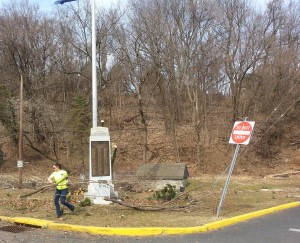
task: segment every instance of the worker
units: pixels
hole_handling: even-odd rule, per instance
[[[54,202],[56,210],[56,216],[57,218],[61,218],[63,214],[63,210],[61,210],[60,206],[59,201],[69,209],[73,212],[74,212],[75,208],[75,206],[66,201],[66,197],[68,193],[68,188],[67,184],[68,180],[68,173],[64,170],[61,169],[61,164],[57,163],[53,165],[54,172],[49,176],[48,181],[50,184],[55,183],[56,185],[56,189],[54,197]]]

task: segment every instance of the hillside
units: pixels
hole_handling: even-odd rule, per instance
[[[230,164],[234,153],[235,145],[229,144],[228,142],[232,127],[228,124],[223,124],[222,127],[227,129],[217,129],[211,132],[217,136],[207,141],[203,138],[199,151],[197,151],[197,145],[193,139],[194,135],[194,131],[192,125],[182,125],[176,129],[176,142],[173,134],[166,134],[163,123],[159,116],[155,112],[149,117],[148,138],[147,162],[152,163],[170,163],[183,162],[187,164],[190,176],[200,176],[203,174],[208,174],[218,176],[222,174],[225,176],[224,172]],[[242,145],[238,157],[234,172],[234,174],[249,176],[262,176],[300,169],[300,150],[299,146],[300,136],[300,125],[289,125],[281,129],[281,134],[280,138],[274,138],[273,144],[268,144],[269,136],[259,137],[260,134],[255,132],[249,145]],[[132,120],[128,119],[130,113],[126,112],[124,115],[121,127],[114,126],[110,130],[111,142],[117,145],[117,155],[114,163],[113,170],[115,174],[131,174],[135,172],[139,166],[143,163],[143,135],[138,117]],[[0,143],[4,154],[4,163],[0,166],[1,172],[8,173],[13,172],[17,174],[16,163],[18,156],[18,149],[8,137],[5,128],[1,126],[1,133],[2,135]],[[71,158],[67,158],[67,151],[63,146],[60,150],[60,161],[73,170],[77,170],[82,173],[83,166],[86,174],[88,169],[88,148],[86,143],[84,157],[78,155],[78,153],[74,153]],[[25,141],[24,150],[24,156],[25,166],[44,171],[49,171],[49,166],[52,162],[28,147]],[[260,123],[258,121],[255,126],[258,131]],[[262,151],[267,152],[263,154]]]
[[[235,148],[236,146],[228,143],[231,130],[224,132],[228,136],[219,138],[219,142],[209,145],[201,146],[200,157],[197,157],[197,153],[195,143],[190,139],[193,135],[193,129],[188,126],[182,126],[177,133],[178,139],[177,143],[179,147],[179,159],[177,158],[173,143],[172,137],[167,135],[162,131],[151,130],[149,137],[150,150],[148,153],[149,162],[154,163],[170,163],[183,162],[187,164],[191,176],[198,176],[205,174],[219,175],[225,171],[232,160]],[[242,145],[238,155],[234,173],[242,175],[263,176],[283,172],[290,170],[299,170],[300,166],[300,151],[298,142],[300,139],[299,135],[291,140],[292,134],[285,134],[281,141],[280,146],[276,144],[270,148],[266,146],[265,150],[273,150],[272,154],[268,157],[261,156],[258,148],[250,143],[249,145]],[[112,140],[118,147],[117,155],[114,167],[115,171],[126,172],[136,171],[139,165],[143,164],[142,153],[142,148],[141,135],[136,131],[128,130],[123,132],[111,131]],[[258,139],[254,136],[252,142]]]
[[[0,71],[0,143],[5,154],[5,160],[0,169],[6,173],[17,172],[18,144],[21,116],[23,121],[24,157],[26,169],[37,168],[43,172],[54,162],[59,161],[72,171],[88,173],[88,144],[95,103],[97,107],[98,125],[104,119],[104,126],[109,128],[112,142],[118,147],[113,173],[134,173],[142,163],[170,163],[183,162],[187,164],[191,177],[205,174],[222,175],[231,162],[235,146],[228,143],[233,124],[248,117],[248,121],[255,121],[254,135],[250,144],[241,148],[234,173],[245,175],[256,175],[263,176],[270,173],[295,169],[299,166],[300,114],[300,79],[299,30],[300,15],[295,15],[291,10],[300,8],[300,1],[291,1],[288,5],[281,1],[275,1],[263,12],[259,11],[247,1],[146,1],[129,1],[125,11],[114,7],[108,11],[96,11],[96,50],[91,45],[90,11],[81,0],[78,8],[57,8],[53,14],[45,15],[27,1],[19,1],[3,7],[0,12]],[[92,53],[97,57],[95,64]]]

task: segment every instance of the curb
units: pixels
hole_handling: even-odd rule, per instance
[[[12,217],[0,216],[0,220],[30,226],[45,228],[53,230],[68,231],[72,231],[84,233],[97,234],[103,235],[132,236],[147,236],[170,235],[188,234],[197,233],[202,233],[218,229],[235,224],[259,217],[290,208],[296,207],[300,205],[300,202],[293,202],[291,203],[285,204],[254,212],[226,219],[220,220],[200,226],[190,227],[157,227],[135,228],[106,227],[86,226],[54,223],[53,221],[30,218],[20,217]]]

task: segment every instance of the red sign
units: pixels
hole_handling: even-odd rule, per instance
[[[250,139],[254,126],[255,122],[251,121],[236,121],[234,125],[230,138],[229,143],[234,144],[242,144],[246,145],[249,144]]]

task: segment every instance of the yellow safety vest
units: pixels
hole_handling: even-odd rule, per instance
[[[67,188],[67,184],[68,180],[67,181],[68,175],[67,171],[61,170],[57,172],[53,172],[50,176],[50,178],[54,179],[55,183],[56,183],[57,187],[58,190],[62,190]]]

